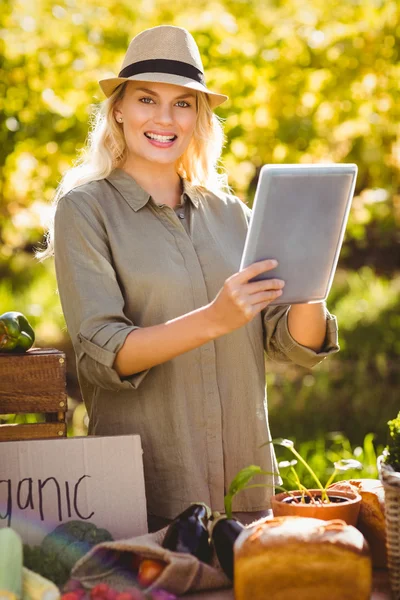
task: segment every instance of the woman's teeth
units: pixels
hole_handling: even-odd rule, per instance
[[[169,136],[165,136],[149,133],[145,133],[145,136],[156,141],[161,142],[168,142],[173,141],[176,137],[175,135]]]

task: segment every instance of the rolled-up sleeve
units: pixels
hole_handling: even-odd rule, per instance
[[[326,358],[326,357],[339,351],[338,338],[338,329],[336,317],[332,315],[326,309],[326,334],[323,346],[319,352],[317,352],[296,342],[291,335],[288,328],[288,314],[290,305],[268,307],[263,313],[264,347],[268,357],[274,361],[286,363],[292,362],[304,367],[311,368]]]
[[[106,234],[100,216],[85,200],[85,192],[73,191],[60,199],[56,210],[54,222],[54,248],[56,276],[60,299],[68,331],[76,354],[78,371],[90,382],[106,389],[119,390],[132,388],[136,389],[148,372],[148,370],[126,377],[120,377],[113,365],[118,352],[131,332],[139,328],[123,313],[124,300],[113,265]]]

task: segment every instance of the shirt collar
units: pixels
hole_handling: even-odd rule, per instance
[[[124,198],[135,211],[137,211],[147,204],[150,199],[150,194],[143,189],[136,181],[133,177],[120,168],[116,168],[111,172],[109,176],[105,178],[109,183],[119,191]],[[183,193],[181,199],[182,204],[186,196],[196,208],[198,208],[200,199],[200,193],[193,184],[192,184],[186,179],[182,178],[183,186]]]

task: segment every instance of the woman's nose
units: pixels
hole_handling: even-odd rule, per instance
[[[172,107],[166,104],[165,105],[159,104],[156,111],[155,118],[155,122],[161,123],[165,124],[170,123],[174,120],[173,119]]]

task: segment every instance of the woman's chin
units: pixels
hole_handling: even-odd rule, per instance
[[[160,164],[165,165],[171,164],[175,164],[180,155],[179,153],[175,152],[166,152],[162,150],[160,152],[156,152],[146,153],[146,158],[151,162]]]

